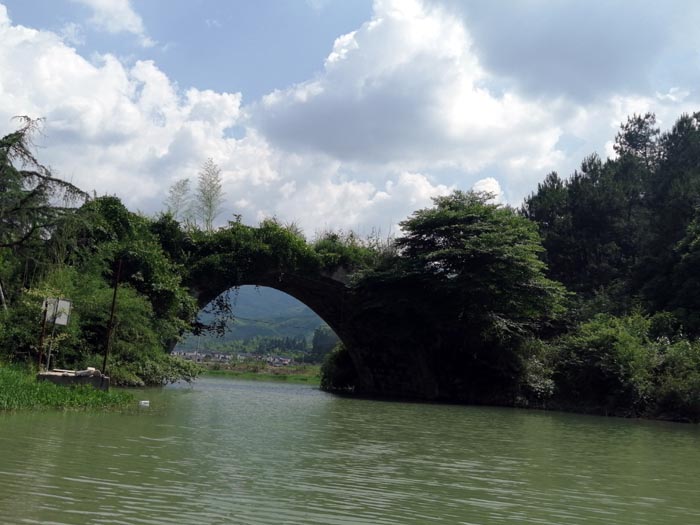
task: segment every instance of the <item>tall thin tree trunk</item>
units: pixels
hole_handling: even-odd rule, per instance
[[[2,281],[0,278],[0,301],[4,310],[5,311],[9,310],[8,309],[5,298],[3,284],[2,286]]]

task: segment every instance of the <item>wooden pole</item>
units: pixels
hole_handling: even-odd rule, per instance
[[[118,263],[118,267],[114,285],[113,297],[108,327],[106,344],[102,370],[102,375],[107,375],[107,366],[108,358],[111,348],[111,343],[114,321],[114,316],[116,307],[117,293],[122,267],[122,259],[120,258]]]
[[[55,300],[53,313],[52,314],[53,322],[51,334],[49,341],[49,348],[47,353],[47,357],[46,368],[48,372],[50,369],[50,360],[52,356],[52,351],[55,338],[55,332],[57,324],[58,310],[58,306],[60,301],[60,297],[57,297]]]
[[[45,334],[47,317],[48,311],[48,300],[45,300],[43,307],[43,313],[42,320],[40,337],[39,342],[39,352],[38,363],[39,371],[41,371],[41,366],[43,357],[44,343]]]

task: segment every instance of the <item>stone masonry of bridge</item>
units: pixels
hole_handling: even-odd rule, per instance
[[[391,315],[395,316],[395,323],[384,318],[378,326],[372,314],[372,298],[364,296],[348,284],[347,272],[338,267],[334,271],[300,272],[295,269],[271,269],[263,267],[250,267],[243,271],[237,268],[224,277],[193,273],[189,287],[202,308],[230,288],[246,285],[266,286],[286,293],[302,302],[316,313],[334,330],[349,352],[357,373],[356,393],[364,395],[426,399],[438,399],[440,395],[429,358],[430,350],[416,347],[423,338],[418,336],[414,337],[403,328],[399,334],[393,327],[405,326],[404,311],[399,307]],[[410,330],[420,330],[421,326],[414,322]],[[407,352],[408,344],[415,345]]]

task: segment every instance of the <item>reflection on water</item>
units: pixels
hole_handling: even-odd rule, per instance
[[[42,414],[0,414],[0,523],[105,524],[440,524],[700,524],[700,429],[695,426],[504,409],[378,402],[337,398],[305,386],[212,379],[203,379],[196,384],[140,393],[151,401],[151,408],[123,414],[46,413]]]

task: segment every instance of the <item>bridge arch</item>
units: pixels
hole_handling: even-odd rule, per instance
[[[350,285],[348,268],[362,267],[362,257],[340,243],[332,243],[326,248],[311,245],[291,229],[280,226],[276,221],[265,221],[257,229],[234,222],[230,227],[193,240],[185,283],[201,309],[230,288],[247,285],[265,286],[284,292],[305,304],[329,325],[346,348],[353,369],[355,391],[364,394],[394,397],[437,398],[439,393],[433,367],[432,340],[426,342],[424,324],[419,322],[407,323],[406,318],[414,319],[410,304],[398,304],[387,310],[377,298],[381,290],[360,290]]]
[[[351,329],[348,325],[348,319],[350,315],[348,292],[345,284],[330,277],[322,275],[301,275],[294,273],[270,271],[261,271],[254,274],[241,275],[234,282],[227,284],[213,280],[202,282],[193,290],[193,294],[197,301],[199,308],[203,308],[225,292],[233,288],[243,286],[261,286],[271,288],[285,293],[304,304],[320,317],[336,334],[341,341],[347,345],[352,339]]]

